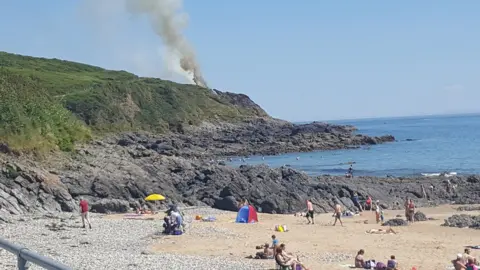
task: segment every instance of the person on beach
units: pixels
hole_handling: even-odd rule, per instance
[[[365,261],[364,257],[365,251],[362,249],[360,249],[357,253],[356,257],[355,258],[355,262],[354,264],[355,268],[364,268],[365,266]]]
[[[306,217],[308,221],[308,223],[306,224],[310,224],[310,223],[314,224],[314,211],[313,206],[311,202],[311,200],[307,199],[306,204],[307,202],[307,212]],[[311,222],[310,220],[311,217]]]
[[[410,222],[413,223],[414,223],[415,206],[415,205],[412,199],[410,199],[408,205],[408,217]]]
[[[89,209],[88,202],[82,198],[80,198],[80,204],[79,202],[80,207],[81,217],[83,226],[82,227],[82,228],[86,228],[86,226],[85,222],[87,222],[89,226],[90,229],[92,229],[91,223],[90,222],[88,212],[89,214]]]
[[[375,203],[375,207],[376,221],[377,224],[380,223],[381,219],[381,209],[380,204],[378,199]]]
[[[409,196],[405,197],[404,207],[405,215],[406,220],[409,221],[408,210],[409,198],[407,197]]]
[[[469,257],[471,258],[468,258],[467,264],[465,264],[466,268],[466,270],[478,270],[478,268],[476,264],[475,263],[475,259],[473,257]]]
[[[369,211],[372,210],[372,198],[369,196],[368,195],[365,205],[365,210]]]
[[[460,252],[458,255],[457,253],[457,258],[454,260],[452,260],[452,263],[455,270],[466,270],[466,267],[464,262],[463,261],[463,256]]]
[[[387,270],[396,270],[398,267],[398,263],[397,263],[395,255],[391,255],[390,258],[391,259],[387,261]]]
[[[281,244],[276,250],[276,254],[275,258],[277,263],[284,267],[290,267],[295,270],[297,269],[297,265],[301,266],[301,270],[302,269],[308,270],[308,268],[303,265],[300,261],[298,257],[296,259],[293,254],[287,252],[285,244]]]
[[[363,212],[363,209],[360,203],[359,202],[358,193],[356,192],[353,194],[352,201],[357,208],[358,208],[359,212]]]
[[[473,259],[475,264],[477,263],[476,257],[475,259],[471,254],[471,250],[469,248],[465,248],[467,249],[464,249],[464,254],[462,256],[462,261],[465,265],[466,263],[467,265],[468,259],[472,258]]]
[[[272,241],[272,245],[271,247],[273,250],[275,256],[276,254],[276,250],[279,246],[279,241],[276,237],[276,235],[272,235],[271,237]]]
[[[342,213],[341,205],[337,202],[334,208],[335,212],[334,214],[335,218],[333,226],[336,226],[337,219],[339,221],[342,227],[343,227],[343,223],[341,219]]]

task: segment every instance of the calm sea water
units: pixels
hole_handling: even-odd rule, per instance
[[[454,116],[438,116],[397,118],[369,119],[345,121],[331,121],[331,123],[354,125],[359,129],[358,133],[376,136],[390,133],[396,137],[397,142],[348,150],[323,151],[304,153],[294,153],[277,156],[254,156],[247,159],[243,162],[236,158],[230,165],[237,166],[244,164],[259,164],[263,163],[273,167],[288,165],[312,175],[344,175],[349,166],[347,162],[356,162],[353,166],[355,175],[363,175],[384,176],[388,175],[399,176],[419,175],[423,173],[455,172],[459,174],[480,174],[480,115],[458,115]]]

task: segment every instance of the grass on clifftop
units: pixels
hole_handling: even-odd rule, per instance
[[[88,65],[61,60],[30,57],[0,52],[0,139],[15,148],[22,150],[50,149],[56,147],[65,150],[71,150],[76,142],[90,139],[91,132],[96,133],[143,130],[157,133],[175,129],[184,124],[194,125],[204,121],[237,121],[252,117],[263,117],[268,116],[262,109],[242,106],[238,104],[232,104],[231,100],[221,95],[215,95],[210,90],[191,85],[185,85],[154,78],[143,78],[124,71],[112,71]]]

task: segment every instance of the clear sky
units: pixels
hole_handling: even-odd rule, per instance
[[[184,0],[184,8],[189,16],[189,25],[185,33],[195,49],[205,77],[213,88],[247,94],[275,117],[296,121],[474,112],[480,112],[480,0],[450,1],[445,0],[399,1],[333,1],[311,0],[294,1],[252,0],[235,1],[207,0]],[[0,50],[27,55],[59,58],[87,63],[113,69],[124,69],[140,75],[166,77],[158,51],[161,42],[145,20],[140,20],[118,10],[122,0],[112,1],[97,0],[99,10],[87,10],[80,0],[3,0],[0,7]],[[99,24],[98,15],[103,16],[103,23]]]

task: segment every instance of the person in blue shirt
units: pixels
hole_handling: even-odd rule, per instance
[[[358,194],[359,193],[355,192],[352,198],[352,200],[354,204],[359,210],[361,213],[363,210],[363,209],[360,203],[359,202]]]
[[[279,244],[279,240],[275,238],[277,237],[274,235],[271,236],[272,240],[272,248],[275,249]]]

